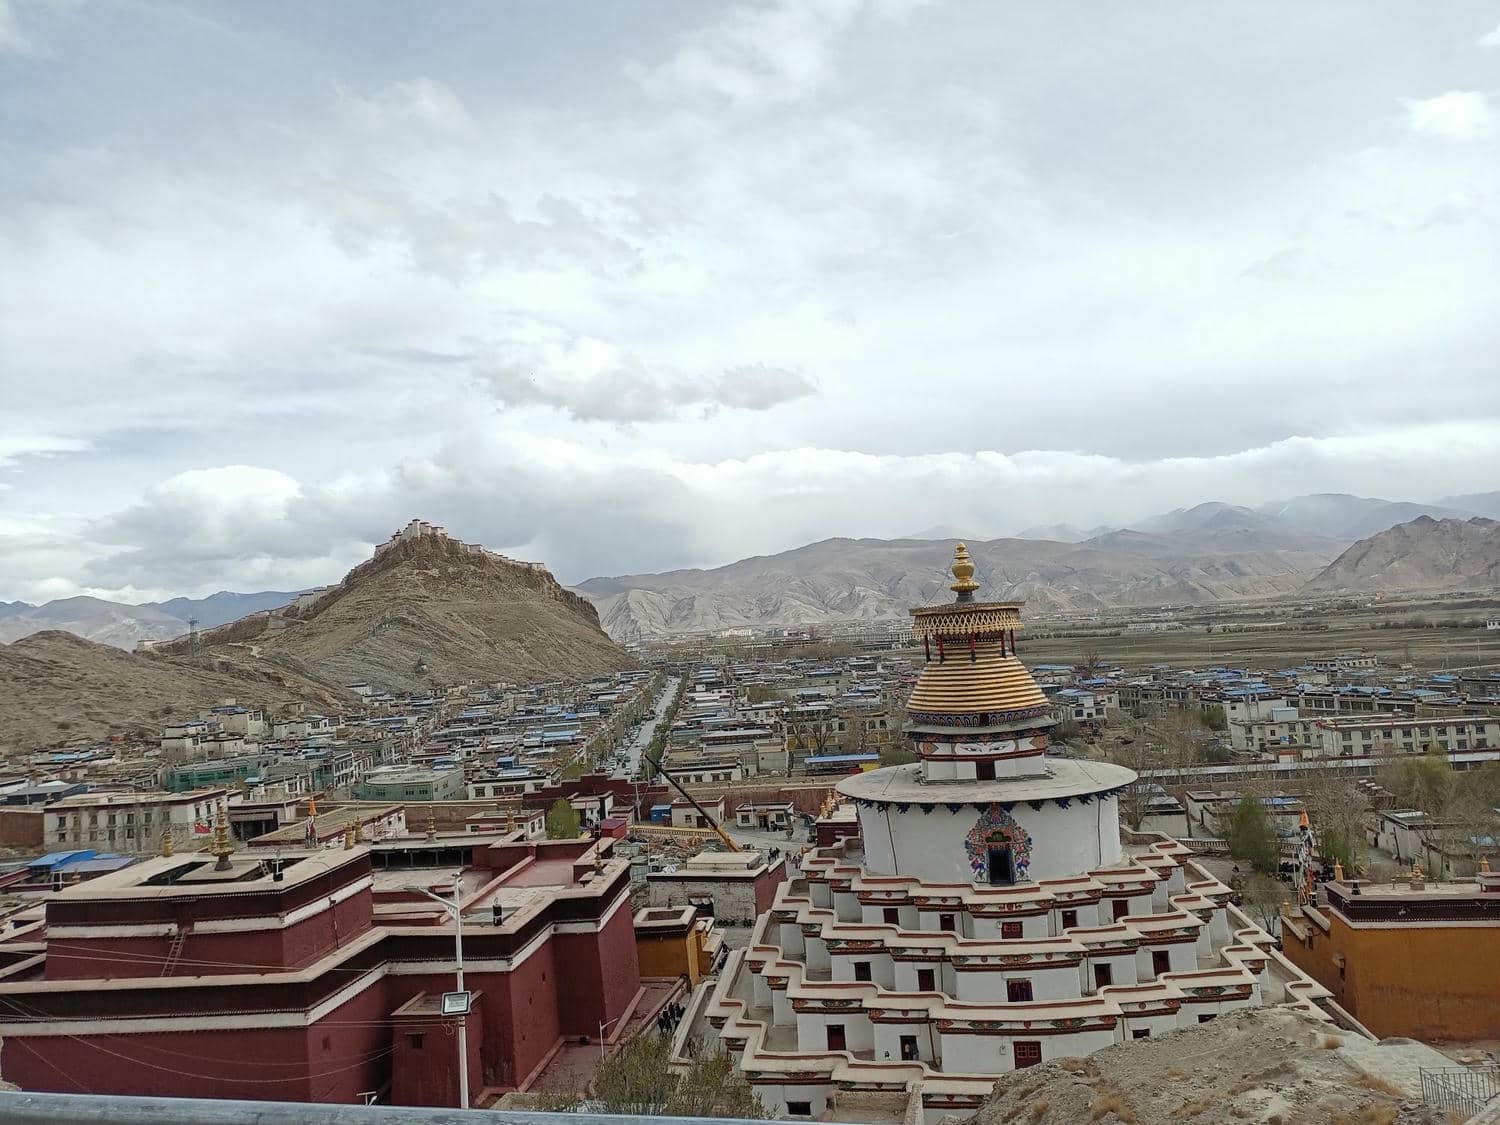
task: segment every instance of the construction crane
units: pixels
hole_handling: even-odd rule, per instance
[[[739,852],[743,850],[728,834],[725,830],[699,803],[691,794],[666,771],[661,761],[651,756],[649,752],[643,749],[642,754],[663,778],[686,799],[722,842],[732,852]]]

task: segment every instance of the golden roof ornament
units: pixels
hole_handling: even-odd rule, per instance
[[[356,835],[356,831],[355,824],[351,821],[345,827],[343,846],[345,850],[351,850],[355,847]]]
[[[429,813],[426,835],[427,839],[432,840],[436,839],[437,835],[436,823],[434,814]]]
[[[968,602],[973,600],[973,594],[979,587],[979,583],[973,579],[975,568],[965,543],[960,541],[956,546],[954,563],[950,569],[956,581],[948,587],[956,593],[958,602]]]
[[[170,826],[168,826],[162,834],[161,843],[161,857],[170,857],[174,855],[174,841]]]

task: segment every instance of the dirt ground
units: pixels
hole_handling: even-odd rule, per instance
[[[1281,1008],[1262,1008],[1235,1013],[1161,1037],[1120,1044],[1082,1059],[1065,1059],[1014,1073],[998,1083],[994,1095],[973,1119],[975,1125],[1072,1125],[1078,1121],[1123,1125],[1235,1125],[1253,1121],[1269,1125],[1444,1125],[1463,1120],[1422,1104],[1418,1068],[1452,1064],[1430,1048],[1406,1039],[1373,1044],[1350,1036],[1309,1017]]]

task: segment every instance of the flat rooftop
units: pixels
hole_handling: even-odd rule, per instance
[[[848,797],[879,802],[906,802],[924,804],[1042,800],[1096,793],[1124,787],[1137,779],[1135,772],[1115,764],[1091,760],[1042,757],[1036,760],[1038,773],[1025,776],[987,780],[926,781],[922,762],[889,767],[841,778],[836,786],[838,792]]]

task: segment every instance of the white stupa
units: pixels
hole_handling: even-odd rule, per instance
[[[1271,938],[1230,904],[1231,890],[1190,862],[1188,848],[1163,836],[1122,845],[1116,797],[1136,774],[1115,764],[1047,755],[1052,708],[1015,652],[1021,603],[975,601],[974,566],[961,543],[953,566],[955,602],[912,610],[927,662],[908,703],[907,733],[921,760],[844,778],[837,791],[856,806],[861,835],[804,856],[801,877],[782,885],[771,910],[758,920],[748,948],[732,952],[707,1004],[706,1018],[773,1115],[935,1122],[972,1112],[988,1094],[998,1073],[1207,1020],[1236,1007],[1289,1002],[1321,1015],[1314,1001],[1328,994],[1275,952]]]

